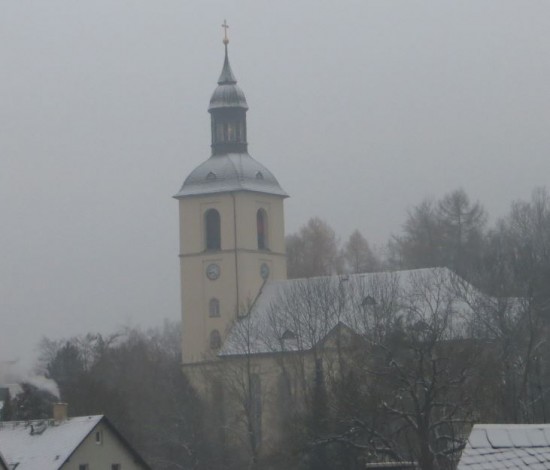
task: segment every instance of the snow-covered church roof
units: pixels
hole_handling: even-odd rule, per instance
[[[288,197],[287,193],[283,190],[274,175],[264,166],[247,153],[230,153],[221,155],[214,155],[194,169],[185,180],[180,190],[174,197],[178,199],[183,197],[216,193],[239,191],[250,191]]]
[[[380,327],[384,327],[383,323],[399,317],[411,324],[432,320],[436,314],[446,322],[445,331],[454,338],[467,336],[474,320],[475,303],[481,299],[489,299],[447,268],[428,268],[412,270],[322,277],[266,282],[248,313],[237,320],[229,332],[219,353],[220,358],[235,355],[270,353],[288,351],[307,351],[324,340],[335,327],[342,325],[361,335]]]

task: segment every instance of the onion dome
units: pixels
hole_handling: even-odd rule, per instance
[[[225,44],[225,58],[222,70],[218,82],[218,86],[215,90],[210,100],[208,111],[211,112],[215,109],[224,108],[241,108],[247,111],[248,107],[244,93],[237,84],[237,81],[232,71],[229,61],[227,44]]]

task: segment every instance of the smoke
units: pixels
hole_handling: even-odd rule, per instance
[[[19,366],[18,361],[0,361],[0,387],[6,387],[10,388],[10,394],[15,395],[20,389],[19,384],[27,383],[41,390],[47,391],[59,399],[60,397],[59,389],[56,382],[43,376],[34,374],[30,374],[26,372]]]
[[[22,381],[32,385],[41,390],[47,391],[53,395],[58,399],[60,399],[60,395],[58,386],[56,382],[43,376],[36,375],[28,377]]]

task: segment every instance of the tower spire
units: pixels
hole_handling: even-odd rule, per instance
[[[222,71],[219,78],[217,83],[220,85],[229,84],[236,84],[237,81],[232,71],[231,67],[229,63],[228,54],[228,47],[229,39],[227,33],[229,26],[224,18],[224,23],[221,25],[224,30],[224,35],[223,42],[225,49],[225,57],[223,66]]]
[[[230,153],[243,153],[247,151],[246,127],[246,112],[248,108],[244,94],[238,86],[230,65],[228,55],[228,46],[229,40],[227,34],[228,25],[225,19],[222,25],[224,29],[224,36],[223,41],[225,52],[223,67],[218,80],[218,85],[211,98],[208,110],[211,115],[212,143],[213,155],[224,155]]]

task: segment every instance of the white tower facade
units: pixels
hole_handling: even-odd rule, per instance
[[[195,169],[185,180],[180,190],[174,197],[179,200],[181,292],[182,298],[182,364],[192,364],[214,358],[222,345],[228,330],[239,315],[245,315],[267,280],[286,279],[286,264],[283,201],[287,196],[272,173],[248,154],[247,145],[246,114],[248,107],[244,94],[238,86],[228,61],[227,40],[225,44],[225,60],[217,87],[212,96],[208,110],[211,115],[212,139],[212,155]]]

